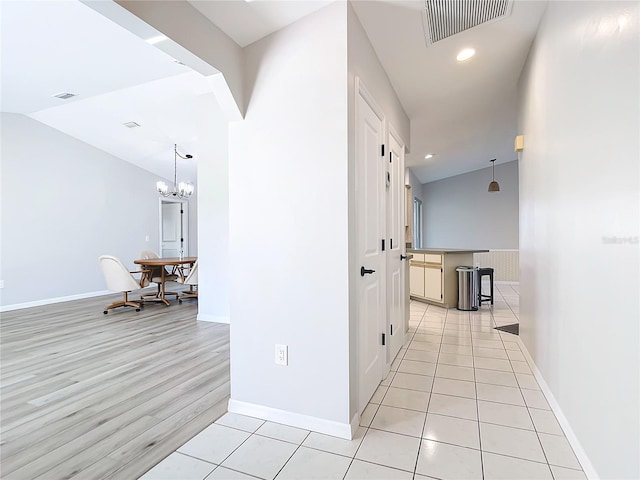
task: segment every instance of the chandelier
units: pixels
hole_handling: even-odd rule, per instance
[[[194,192],[194,185],[190,182],[177,182],[177,157],[184,159],[190,159],[194,157],[189,154],[184,155],[184,156],[177,152],[177,144],[174,144],[174,175],[173,190],[169,192],[169,186],[163,181],[157,181],[156,186],[158,193],[164,197],[168,197],[173,196],[182,199],[189,198]]]

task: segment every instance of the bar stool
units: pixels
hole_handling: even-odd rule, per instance
[[[478,306],[481,306],[482,302],[490,301],[491,305],[494,305],[494,291],[493,278],[494,268],[477,268],[478,294]],[[488,275],[490,278],[490,295],[486,295],[482,293],[482,277]]]

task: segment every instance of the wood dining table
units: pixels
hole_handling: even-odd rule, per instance
[[[158,258],[140,259],[134,260],[134,264],[140,265],[144,267],[160,267],[161,271],[160,293],[158,297],[154,298],[145,298],[144,301],[156,301],[161,302],[169,306],[170,302],[166,299],[166,295],[178,295],[177,293],[171,292],[167,292],[165,288],[165,281],[167,273],[166,267],[173,267],[173,271],[177,271],[183,281],[185,277],[182,270],[187,269],[193,266],[197,260],[197,257],[166,257],[164,258]],[[147,279],[151,280],[150,275]]]

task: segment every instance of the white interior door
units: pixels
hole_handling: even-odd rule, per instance
[[[386,197],[387,227],[388,248],[386,253],[387,281],[387,331],[389,340],[386,360],[389,365],[395,358],[404,342],[405,324],[405,304],[404,300],[405,290],[405,274],[406,262],[402,262],[401,255],[405,254],[404,235],[404,212],[405,208],[404,193],[404,146],[390,127],[389,142],[389,150],[386,161],[388,174]]]
[[[362,412],[383,378],[385,365],[385,350],[382,344],[382,336],[385,332],[386,317],[385,312],[385,256],[381,246],[385,235],[385,156],[381,154],[384,137],[382,113],[357,78],[356,80],[357,91],[356,106],[356,215],[358,259],[358,331],[359,411]]]
[[[161,243],[160,251],[162,257],[179,257],[182,249],[184,255],[188,255],[187,248],[188,244],[186,234],[188,230],[186,222],[187,217],[186,212],[187,204],[180,202],[176,202],[161,200],[161,207],[160,237]]]

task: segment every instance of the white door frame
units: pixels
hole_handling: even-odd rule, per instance
[[[158,239],[159,243],[158,253],[162,258],[163,220],[163,203],[181,203],[183,212],[181,216],[182,221],[181,226],[182,233],[181,234],[183,250],[183,256],[189,256],[189,201],[186,199],[181,199],[169,197],[161,197],[159,200],[159,235]]]

